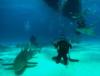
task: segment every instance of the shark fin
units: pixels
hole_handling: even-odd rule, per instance
[[[6,63],[4,64],[1,65],[7,66],[14,65],[14,63]]]
[[[4,68],[7,70],[14,70],[14,68],[12,67],[8,68]]]
[[[29,65],[25,66],[28,68],[35,67],[38,65],[34,64],[36,65]]]
[[[91,36],[95,35],[95,33],[93,29],[94,28],[78,28],[75,30],[83,34]]]
[[[36,62],[26,62],[29,64],[39,64]]]

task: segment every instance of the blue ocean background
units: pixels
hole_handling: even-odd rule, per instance
[[[21,41],[28,40],[28,39],[32,34],[36,36],[40,41],[39,42],[47,43],[53,39],[56,39],[59,35],[59,31],[61,27],[61,24],[59,24],[58,16],[59,16],[54,10],[46,5],[47,4],[42,1],[44,0],[8,0],[0,0],[0,42],[8,42]],[[82,0],[82,8],[85,13],[84,16],[86,20],[87,26],[93,27],[93,28],[96,33],[96,35],[95,36],[91,36],[83,35],[83,40],[90,40],[90,39],[99,40],[100,36],[99,27],[100,29],[99,23],[100,23],[99,19],[100,20],[99,14],[100,12],[99,7],[100,1],[98,0]],[[73,30],[77,25],[74,24],[74,23],[71,25],[72,22],[67,18],[62,17],[62,23],[65,25],[66,35],[67,36],[70,38],[71,38],[75,35],[72,34],[74,33]],[[29,22],[29,26],[27,28],[27,22]],[[92,24],[93,26],[90,25]]]
[[[19,76],[15,74],[15,71],[20,69],[21,66],[23,70],[23,63],[25,66],[29,63],[24,62],[24,59],[28,57],[28,56],[32,59],[28,60],[34,62],[35,60],[38,64],[36,67],[26,68],[25,69],[20,76],[96,76],[100,76],[100,28],[100,0],[81,0],[82,4],[82,10],[87,26],[91,28],[94,32],[94,34],[92,35],[82,34],[79,38],[79,40],[76,36],[75,31],[77,25],[66,17],[63,16],[51,8],[42,0],[0,0],[0,76]],[[68,40],[74,41],[72,43],[73,48],[71,49],[70,50],[69,54],[72,59],[74,59],[74,58],[79,60],[79,62],[73,62],[69,61],[69,64],[65,66],[61,62],[60,64],[56,64],[51,58],[57,55],[57,49],[54,48],[52,43],[59,39],[61,35],[62,31],[64,31],[64,34]],[[36,38],[39,45],[35,48],[33,47],[31,48],[36,50],[35,51],[39,50],[40,52],[35,55],[37,57],[33,57],[29,56],[32,55],[31,53],[23,55],[24,53],[19,57],[20,62],[15,62],[16,66],[17,64],[17,69],[15,65],[13,70],[7,70],[5,69],[9,67],[2,64],[7,64],[8,62],[11,66],[11,64],[19,55],[23,49],[23,47],[26,48],[30,38],[33,34]],[[64,25],[64,27],[61,26]],[[79,41],[79,42],[76,41],[80,40]]]

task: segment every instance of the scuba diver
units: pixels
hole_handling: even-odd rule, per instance
[[[37,38],[33,35],[32,35],[29,40],[31,49],[35,49],[38,53],[40,53],[40,49],[41,49],[39,44],[38,43]]]
[[[63,58],[64,62],[64,65],[67,65],[68,64],[68,60],[69,58],[68,57],[69,49],[72,48],[72,45],[64,38],[60,40],[55,43],[54,46],[57,50],[58,55],[56,57],[52,57],[54,58],[52,59],[56,61],[56,63],[60,63],[62,58]]]
[[[30,38],[30,40],[29,40],[31,45],[36,46],[37,46],[37,40],[35,36],[33,34]]]

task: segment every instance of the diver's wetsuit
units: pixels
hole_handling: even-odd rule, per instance
[[[32,44],[36,43],[36,37],[32,35],[30,38],[31,45]]]
[[[64,64],[66,65],[68,61],[68,58],[66,54],[70,53],[69,52],[69,48],[72,48],[71,44],[65,40],[62,40],[58,41],[55,45],[55,46],[57,49],[58,54],[56,58],[56,63],[60,63],[62,57],[64,60]]]

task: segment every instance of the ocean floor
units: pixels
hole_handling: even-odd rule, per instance
[[[70,57],[75,59],[79,59],[81,61],[77,62],[69,62],[68,66],[67,64],[66,66],[60,63],[61,64],[56,64],[51,58],[54,56],[56,56],[56,49],[51,46],[46,46],[41,48],[41,52],[35,55],[35,58],[30,60],[30,61],[34,61],[38,62],[38,65],[35,67],[33,67],[27,68],[21,76],[100,76],[100,43],[98,42],[84,42],[77,44],[73,44],[73,48],[70,51]],[[13,70],[8,70],[4,68],[7,66],[3,66],[2,63],[12,63],[17,54],[20,52],[20,48],[17,48],[13,46],[9,48],[4,51],[0,52],[0,59],[3,59],[1,60],[0,61],[0,76],[17,76],[15,75]]]

